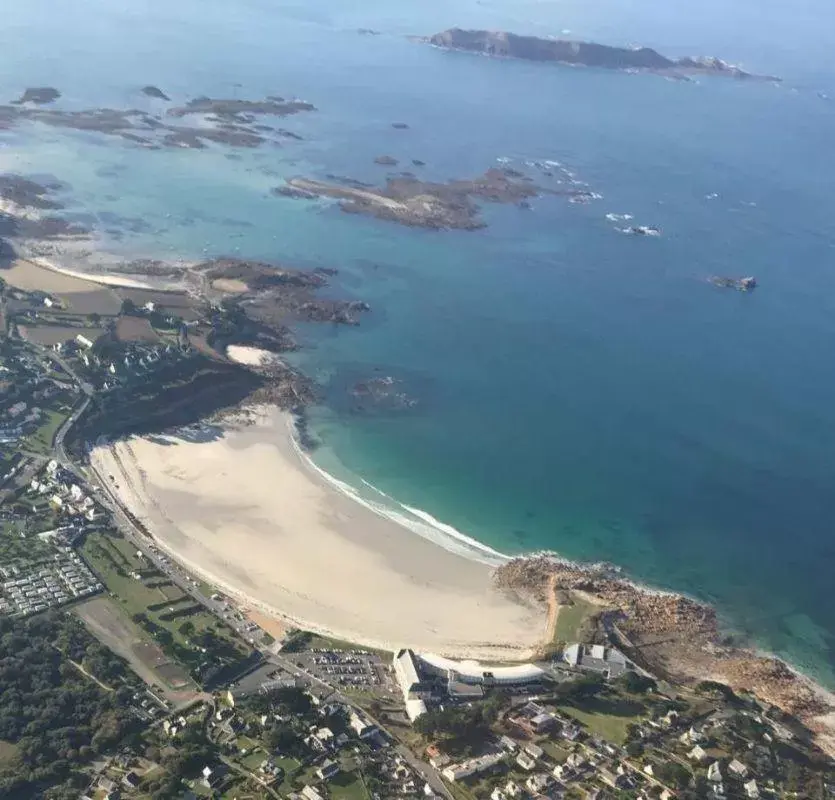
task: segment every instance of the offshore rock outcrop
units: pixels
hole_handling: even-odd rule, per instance
[[[158,87],[152,85],[144,86],[141,91],[144,95],[155,99],[159,99],[165,101],[169,101],[172,99]]]
[[[241,148],[255,148],[267,142],[279,143],[288,138],[302,138],[293,132],[261,124],[262,117],[284,117],[315,110],[310,103],[273,96],[260,100],[231,99],[200,97],[170,109],[163,115],[136,109],[95,108],[69,111],[54,107],[40,107],[61,96],[56,89],[28,89],[18,102],[0,106],[0,129],[9,129],[22,122],[35,121],[52,127],[97,133],[118,138],[145,149],[156,150],[166,148],[204,149],[212,143]],[[146,86],[140,91],[147,96],[167,101],[169,97],[155,86]]]
[[[423,181],[409,174],[389,178],[383,187],[376,187],[354,181],[342,179],[328,182],[304,178],[289,179],[286,185],[273,191],[282,196],[302,198],[327,197],[340,201],[340,207],[344,212],[371,216],[408,226],[435,229],[450,229],[473,230],[485,227],[477,200],[495,203],[516,204],[544,194],[565,195],[572,199],[592,197],[588,190],[575,187],[547,188],[535,184],[532,179],[517,170],[506,167],[489,169],[482,175],[473,179],[457,179],[443,183]]]
[[[37,105],[43,105],[52,103],[61,97],[61,92],[52,87],[38,87],[34,88],[27,88],[19,99],[13,102],[16,105],[22,105],[27,103],[31,103]]]
[[[754,75],[717,58],[707,57],[667,58],[650,47],[630,48],[605,45],[591,42],[520,35],[502,31],[470,30],[452,28],[423,39],[427,43],[443,48],[479,53],[488,55],[618,70],[635,70],[674,74],[692,73],[722,75],[737,78],[755,78],[776,81],[775,77]]]

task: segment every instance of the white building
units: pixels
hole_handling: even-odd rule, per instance
[[[361,717],[355,712],[355,711],[351,711],[349,722],[350,726],[361,739],[367,738],[376,732],[376,727]]]
[[[453,782],[490,770],[500,762],[503,758],[504,754],[500,752],[486,755],[468,760],[456,765],[451,765],[442,771],[442,775],[448,780]]]
[[[421,653],[418,657],[423,671],[431,675],[449,680],[453,678],[461,683],[485,686],[509,686],[530,684],[541,680],[547,675],[541,668],[533,664],[525,664],[513,666],[489,666],[473,660],[458,661],[430,653]]]
[[[562,659],[575,668],[597,672],[608,678],[616,677],[635,667],[625,655],[615,648],[598,645],[587,645],[576,643],[565,648]]]

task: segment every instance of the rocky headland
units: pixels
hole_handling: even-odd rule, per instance
[[[835,703],[830,695],[777,658],[735,645],[722,635],[715,610],[709,606],[679,594],[651,590],[627,580],[609,565],[582,565],[542,554],[516,558],[497,568],[493,579],[498,587],[527,593],[543,602],[552,600],[555,592],[575,591],[586,595],[604,608],[601,617],[604,634],[636,662],[659,677],[691,685],[707,679],[723,683],[736,691],[753,693],[760,699],[796,717],[816,736],[823,749],[835,753],[835,731],[832,726]]]
[[[671,59],[648,47],[628,48],[581,41],[521,35],[502,31],[474,30],[452,28],[421,40],[440,48],[478,53],[486,55],[618,70],[654,72],[673,75],[704,74],[724,76],[741,79],[780,80],[772,76],[754,75],[734,65],[713,57],[692,57]]]
[[[418,180],[414,175],[391,176],[381,188],[347,180],[322,181],[300,177],[289,179],[285,185],[274,190],[277,195],[299,198],[325,197],[338,200],[341,209],[348,213],[360,214],[399,223],[408,226],[435,229],[450,229],[473,230],[485,227],[477,201],[507,204],[520,204],[532,198],[545,194],[568,196],[572,199],[592,197],[592,193],[576,186],[543,187],[515,168],[489,168],[484,174],[473,179],[456,179],[443,183]]]

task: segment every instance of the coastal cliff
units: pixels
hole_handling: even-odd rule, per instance
[[[690,57],[679,59],[671,59],[648,47],[632,48],[603,45],[598,43],[520,35],[502,31],[470,30],[452,28],[424,39],[427,43],[443,48],[535,61],[548,61],[566,64],[621,70],[636,70],[669,73],[700,73],[721,75],[738,78],[756,78],[766,80],[780,80],[770,76],[758,76],[747,72],[738,67],[714,57]]]

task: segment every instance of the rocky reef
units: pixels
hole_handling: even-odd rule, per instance
[[[631,48],[606,45],[590,42],[519,35],[508,32],[452,28],[423,39],[427,43],[443,48],[479,53],[488,55],[618,70],[634,70],[683,75],[690,74],[712,74],[742,79],[753,78],[775,81],[780,79],[770,76],[753,75],[734,65],[713,57],[694,57],[671,59],[648,47]]]
[[[407,411],[415,408],[418,404],[418,400],[410,395],[405,389],[403,380],[390,375],[378,376],[355,382],[349,389],[348,393],[352,401],[351,411],[355,413],[387,413]]]
[[[273,190],[279,195],[303,198],[326,197],[340,201],[340,208],[345,212],[370,216],[409,226],[436,229],[451,229],[474,230],[485,226],[477,200],[495,203],[517,204],[542,194],[563,195],[573,198],[592,196],[589,191],[575,186],[542,187],[518,170],[507,167],[489,169],[478,178],[451,180],[445,183],[422,181],[410,174],[389,178],[381,188],[350,180],[338,179],[328,182],[304,178],[291,178],[285,186]]]
[[[719,288],[731,288],[743,292],[751,292],[757,287],[758,283],[755,277],[751,276],[739,278],[716,276],[712,276],[708,281]]]
[[[22,105],[27,103],[31,103],[37,105],[43,105],[52,103],[61,97],[61,92],[53,87],[38,87],[34,88],[27,88],[19,99],[14,102],[15,105]]]
[[[143,110],[102,108],[75,110],[40,107],[60,97],[57,89],[28,89],[19,100],[7,105],[0,105],[0,129],[7,129],[24,122],[35,121],[52,127],[97,133],[118,138],[135,146],[151,150],[166,148],[202,149],[214,144],[240,148],[255,148],[267,142],[278,144],[287,139],[299,139],[298,134],[261,123],[264,117],[285,117],[316,110],[310,103],[273,96],[258,100],[200,97],[169,109],[163,114],[153,114]],[[140,91],[146,96],[163,100],[171,99],[157,87],[147,86]]]
[[[165,101],[169,101],[172,99],[158,87],[152,85],[144,86],[141,91],[145,96]]]

